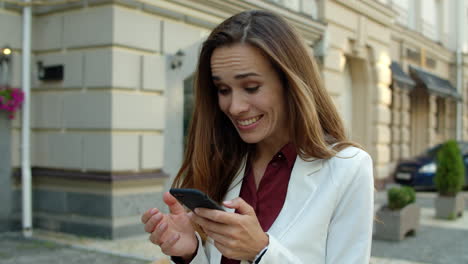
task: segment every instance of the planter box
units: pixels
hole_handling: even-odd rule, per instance
[[[464,197],[462,193],[458,193],[455,197],[441,196],[436,197],[435,201],[436,217],[436,218],[441,219],[455,219],[462,216],[463,215],[464,205]]]
[[[375,224],[375,228],[374,238],[378,239],[385,240],[399,241],[404,239],[406,235],[414,235],[419,228],[420,212],[419,206],[413,203],[399,210],[391,210],[386,206],[384,206],[377,211],[376,215],[377,219]]]

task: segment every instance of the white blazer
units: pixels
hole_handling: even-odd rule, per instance
[[[334,157],[328,160],[316,159],[309,162],[297,157],[292,172],[284,205],[276,220],[268,231],[269,239],[268,249],[261,259],[260,264],[364,264],[369,263],[372,237],[374,187],[373,182],[373,170],[371,157],[364,151],[354,147],[349,147],[340,152]],[[221,255],[209,237],[204,246],[200,246],[196,255],[191,264],[219,264],[221,260]],[[235,178],[224,200],[234,199],[239,196],[245,166],[244,165]],[[229,212],[233,209],[224,208]],[[241,264],[248,264],[246,260]],[[200,238],[197,233],[200,245]]]

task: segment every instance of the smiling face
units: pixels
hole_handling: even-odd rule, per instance
[[[245,44],[234,44],[236,45],[218,47],[212,52],[211,61],[212,78],[218,92],[218,101],[221,111],[228,116],[236,128],[242,140],[248,143],[263,143],[281,146],[289,141],[286,116],[286,99],[284,95],[284,88],[279,76],[267,58],[255,47]]]

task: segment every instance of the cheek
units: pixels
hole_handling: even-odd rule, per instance
[[[229,103],[227,98],[222,96],[218,96],[218,104],[220,108],[221,111],[225,113],[227,113],[227,111],[229,107]]]

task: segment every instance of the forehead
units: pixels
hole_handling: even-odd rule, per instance
[[[251,45],[245,44],[234,44],[234,45],[218,47],[213,51],[210,62],[211,64],[212,74],[216,76],[231,73],[238,73],[244,71],[269,71],[272,67],[268,60],[259,49]]]

